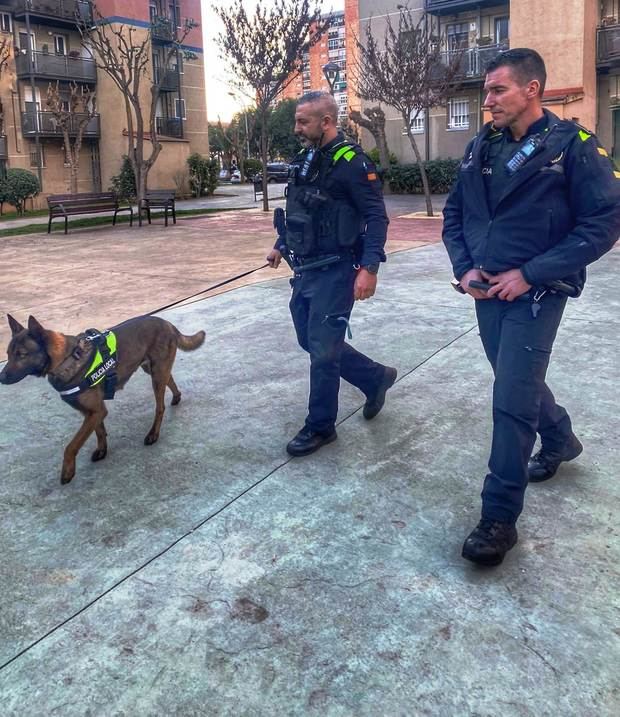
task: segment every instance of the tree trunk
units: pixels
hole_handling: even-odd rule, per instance
[[[420,152],[414,137],[411,131],[410,124],[407,117],[403,117],[404,123],[407,128],[407,133],[417,162],[420,168],[420,170],[425,198],[426,202],[427,216],[432,217],[433,213],[432,201],[430,187],[425,169]]]
[[[353,110],[349,115],[352,122],[366,129],[370,132],[374,139],[379,153],[379,162],[381,167],[384,172],[388,170],[390,165],[389,151],[385,129],[385,115],[381,108],[377,106],[364,110],[365,118],[359,111]],[[383,187],[384,194],[390,194],[391,191],[387,182]]]
[[[264,109],[262,112],[261,135],[261,150],[262,172],[263,205],[263,211],[268,212],[269,210],[268,186],[267,167],[267,113]]]

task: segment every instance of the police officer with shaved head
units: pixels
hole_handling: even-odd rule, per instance
[[[335,440],[339,386],[341,377],[361,390],[366,397],[363,414],[366,419],[373,419],[383,407],[387,390],[395,383],[397,370],[375,362],[346,343],[345,334],[354,301],[367,299],[374,296],[380,264],[386,260],[384,248],[388,223],[380,182],[374,166],[359,146],[346,140],[338,128],[338,107],[333,97],[325,92],[310,92],[298,100],[295,117],[295,132],[304,148],[291,164],[287,192],[286,211],[275,210],[279,238],[266,260],[276,269],[284,255],[294,270],[290,308],[299,344],[310,356],[310,393],[305,424],[287,446],[288,454],[295,456],[306,455]]]
[[[499,54],[487,67],[485,106],[493,118],[469,144],[455,184],[445,206],[443,236],[459,286],[475,300],[480,337],[495,377],[493,392],[493,434],[489,468],[482,489],[482,519],[463,544],[462,556],[481,565],[498,565],[517,541],[516,521],[521,513],[527,484],[552,479],[561,464],[579,457],[583,447],[574,433],[568,411],[558,405],[545,379],[552,348],[568,296],[579,296],[585,281],[585,267],[611,249],[620,234],[620,174],[592,132],[571,121],[562,120],[541,106],[546,76],[544,61],[536,51],[518,47]],[[541,449],[532,457],[537,431],[541,438]]]

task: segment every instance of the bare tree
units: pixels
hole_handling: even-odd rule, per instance
[[[5,69],[11,53],[11,43],[9,38],[5,36],[0,39],[0,77],[2,77],[3,72]],[[4,134],[4,111],[2,103],[0,101],[0,135]]]
[[[65,99],[61,94],[58,81],[54,84],[49,82],[45,103],[47,108],[51,112],[56,125],[63,133],[65,161],[70,167],[70,193],[78,193],[78,176],[80,152],[86,127],[96,114],[96,102],[95,91],[86,85],[78,85],[74,82],[69,82],[69,100]]]
[[[102,16],[97,7],[93,4],[94,21],[78,21],[83,45],[92,55],[98,68],[107,74],[121,92],[127,120],[128,142],[128,156],[135,175],[138,202],[144,198],[147,187],[148,174],[163,148],[159,140],[156,113],[164,78],[173,58],[180,54],[189,60],[193,54],[182,49],[182,45],[189,32],[198,25],[191,19],[185,19],[180,29],[176,28],[172,18],[158,18],[147,33],[136,27],[111,22]],[[152,76],[152,33],[159,28],[159,32],[168,32],[170,41],[164,48],[159,76]],[[150,103],[147,107],[143,106],[143,80],[150,83]],[[145,147],[145,139],[151,140],[150,154]]]
[[[384,111],[378,106],[364,109],[362,113],[356,110],[350,111],[349,116],[350,120],[355,124],[369,131],[373,137],[379,153],[379,162],[383,170],[388,170],[390,166],[389,151],[386,134],[385,125],[386,120]],[[388,193],[390,188],[386,185],[383,190]]]
[[[358,95],[364,100],[380,102],[397,110],[400,114],[417,162],[420,168],[428,216],[433,216],[432,202],[428,179],[412,129],[412,123],[428,108],[445,105],[458,77],[461,63],[461,53],[455,52],[444,58],[439,40],[434,34],[431,19],[423,14],[416,23],[409,7],[399,6],[398,24],[395,28],[390,18],[386,17],[386,28],[382,43],[373,35],[371,22],[366,26],[365,42],[357,41],[358,60],[354,69]]]
[[[224,29],[218,38],[218,43],[231,62],[234,75],[237,79],[232,83],[245,94],[249,87],[252,91],[261,131],[261,156],[263,167],[263,210],[268,211],[269,207],[267,189],[268,117],[272,104],[281,93],[299,74],[302,62],[302,55],[317,42],[330,24],[330,18],[321,18],[319,7],[310,10],[310,0],[275,0],[272,6],[257,4],[253,17],[248,17],[242,0],[234,0],[231,8],[217,7],[216,11],[223,23]]]

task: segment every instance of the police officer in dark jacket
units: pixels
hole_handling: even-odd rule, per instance
[[[616,171],[607,153],[591,133],[573,122],[562,120],[541,107],[546,75],[544,61],[531,49],[513,49],[500,54],[487,68],[485,105],[493,118],[468,145],[457,179],[445,206],[443,239],[461,288],[474,298],[482,343],[495,375],[493,394],[493,436],[489,467],[482,491],[482,519],[463,545],[463,557],[483,565],[498,565],[517,541],[516,522],[521,512],[527,483],[551,479],[562,462],[574,459],[583,451],[566,410],[557,403],[545,380],[550,354],[568,296],[578,296],[585,282],[585,267],[611,249],[620,234],[620,172]],[[541,437],[541,450],[531,457],[537,431]],[[491,285],[488,289],[470,286],[471,281]]]
[[[338,108],[332,96],[324,91],[305,94],[298,102],[295,118],[295,131],[305,148],[292,163],[287,188],[286,216],[279,224],[279,240],[266,259],[276,269],[284,252],[293,265],[294,275],[290,309],[299,343],[310,355],[310,394],[305,425],[287,445],[288,453],[295,456],[307,455],[336,439],[336,424],[339,386],[341,377],[360,389],[366,396],[363,414],[366,419],[373,419],[383,407],[386,393],[396,380],[397,371],[373,361],[346,343],[344,339],[354,301],[369,299],[375,292],[380,263],[385,261],[384,247],[388,222],[379,181],[375,168],[359,146],[346,141],[337,128]]]

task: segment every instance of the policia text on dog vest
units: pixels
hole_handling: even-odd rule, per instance
[[[348,143],[343,143],[333,148],[329,153],[329,160],[318,150],[303,150],[293,162],[290,171],[286,194],[286,210],[285,239],[288,250],[298,257],[309,257],[333,253],[345,248],[353,248],[364,230],[364,221],[356,209],[346,202],[332,198],[323,187],[326,178],[338,162],[351,160],[362,150]]]

